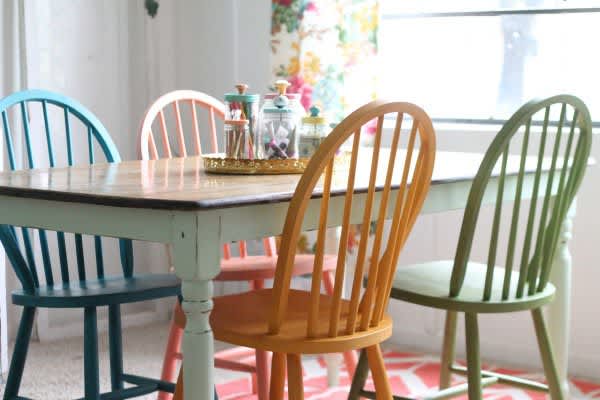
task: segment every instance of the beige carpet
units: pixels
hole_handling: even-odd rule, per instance
[[[75,338],[62,341],[41,344],[37,342],[31,343],[27,362],[21,388],[20,395],[38,400],[59,400],[74,399],[83,397],[83,338]],[[126,329],[123,336],[124,358],[124,366],[125,372],[159,378],[160,369],[168,331],[168,325],[162,324],[136,328]],[[100,370],[101,388],[103,392],[110,390],[110,383],[107,334],[103,334],[100,338]],[[242,375],[227,371],[217,370],[215,379],[217,383],[223,382]],[[155,399],[157,395],[152,394],[137,399]],[[0,391],[4,393],[4,386],[0,384]],[[217,348],[223,348],[222,344],[217,344]]]

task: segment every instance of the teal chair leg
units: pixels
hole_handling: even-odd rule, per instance
[[[350,390],[348,397],[348,400],[359,400],[361,397],[361,392],[363,389],[367,379],[369,371],[369,369],[366,351],[365,350],[361,350],[358,363],[354,374]]]
[[[14,349],[9,371],[5,388],[3,399],[6,400],[17,398],[25,364],[35,316],[35,307],[24,307],[21,318],[18,330]]]
[[[109,328],[108,332],[109,338],[109,353],[110,361],[111,383],[111,387],[113,391],[123,389],[123,365],[122,342],[121,317],[120,305],[111,305],[109,308]]]
[[[84,371],[85,393],[85,400],[100,400],[99,373],[98,337],[97,326],[97,312],[95,307],[86,307],[84,310]]]

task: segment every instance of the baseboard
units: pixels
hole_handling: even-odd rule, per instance
[[[512,343],[508,346],[487,340],[480,336],[481,347],[486,349],[482,357],[483,361],[509,368],[524,369],[542,372],[542,367],[537,348],[526,346],[520,346],[516,343]],[[435,354],[440,354],[442,346],[442,336],[429,334],[419,331],[413,331],[401,328],[397,324],[394,328],[394,334],[385,344],[391,347],[411,351]],[[600,360],[594,357],[590,357],[578,354],[569,354],[569,375],[594,382],[600,382]],[[465,359],[465,347],[463,341],[458,337],[456,346],[457,358]]]

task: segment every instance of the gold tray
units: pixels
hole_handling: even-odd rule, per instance
[[[302,174],[311,158],[289,159],[255,160],[225,158],[223,154],[209,154],[203,157],[205,171],[210,173],[227,174],[258,175],[283,174]],[[350,153],[344,152],[335,157],[334,164],[335,167],[341,166],[342,167],[349,165]]]

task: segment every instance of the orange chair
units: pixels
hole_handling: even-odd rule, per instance
[[[211,152],[216,153],[218,149],[216,118],[224,119],[225,107],[219,100],[200,92],[188,90],[178,90],[166,94],[155,101],[147,110],[139,131],[139,145],[140,155],[143,160],[203,154],[200,130],[198,126],[199,113],[197,107],[208,111],[208,137]],[[239,242],[239,256],[232,257],[230,245],[224,245],[221,273],[217,276],[216,281],[248,281],[252,290],[264,288],[264,279],[274,279],[277,260],[275,242],[274,238],[266,238],[262,240],[264,255],[256,256],[249,256],[245,242]],[[218,353],[215,358],[215,367],[252,373],[253,392],[257,394],[259,400],[267,400],[269,382],[268,353],[261,350],[235,348]],[[183,331],[185,324],[185,316],[178,302],[175,307],[163,364],[162,379],[168,381],[174,381],[176,377],[177,364],[181,357],[180,351]],[[311,273],[314,259],[313,254],[300,254],[295,257],[292,275],[297,276]],[[333,282],[331,271],[335,270],[337,262],[335,256],[325,256],[322,274],[326,292],[331,293]],[[185,116],[182,112],[184,106],[187,110],[192,134],[187,140],[193,142],[193,150],[188,150],[184,128]],[[344,356],[349,374],[353,373],[357,363],[356,354],[348,351]],[[166,125],[171,116],[176,125],[174,135],[170,135]],[[157,146],[152,129],[153,125],[157,125],[160,132],[160,146]],[[237,360],[254,354],[255,363],[249,364]],[[158,400],[171,400],[172,394],[160,391]],[[173,140],[178,144],[175,151],[170,147]],[[171,257],[170,248],[168,248],[169,262]],[[173,110],[168,110],[169,105]]]
[[[429,188],[435,156],[435,135],[430,119],[423,110],[410,103],[374,101],[358,109],[341,122],[325,140],[312,158],[299,182],[289,207],[284,226],[273,288],[216,298],[211,316],[211,325],[216,339],[242,346],[273,352],[270,391],[270,400],[283,399],[286,368],[288,381],[288,398],[293,400],[303,399],[301,355],[337,352],[365,349],[377,391],[377,399],[393,399],[379,344],[392,334],[392,320],[385,312],[399,255],[415,222]],[[309,201],[320,201],[320,212],[311,291],[290,289],[297,243]],[[340,206],[330,206],[332,186],[336,192],[346,189],[345,197],[335,200],[343,204],[343,219],[333,294],[321,294],[322,267],[325,263],[324,244],[329,210]],[[351,217],[362,217],[362,237],[366,237],[372,221],[377,221],[370,257],[367,256],[367,240],[360,241],[349,300],[341,297],[345,271],[344,265]],[[366,151],[371,160],[363,160],[363,155],[358,155],[361,128],[372,119],[378,119],[373,149]],[[335,171],[334,156],[341,145],[352,136],[352,153],[348,170]],[[390,151],[381,150],[382,127],[385,115],[397,117]],[[412,126],[407,129],[407,150],[398,151],[402,121],[410,118]],[[389,233],[384,240],[384,222],[389,213],[393,214]],[[181,372],[174,399],[184,398]],[[322,199],[311,199],[318,181],[322,183]],[[356,199],[353,191],[363,192],[368,183],[366,194]],[[366,289],[362,290],[366,272]]]

